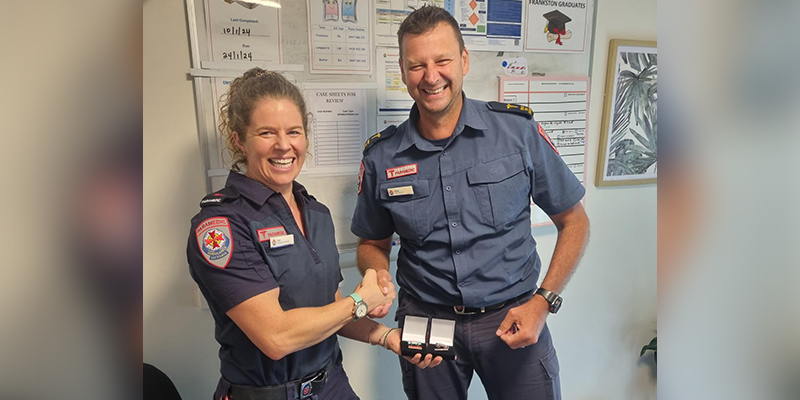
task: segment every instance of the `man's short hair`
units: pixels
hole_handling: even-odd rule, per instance
[[[404,36],[408,34],[416,35],[428,32],[436,28],[442,22],[447,23],[452,29],[459,43],[459,49],[462,53],[465,48],[464,42],[457,22],[452,15],[442,8],[430,5],[425,5],[411,13],[401,24],[397,32],[400,55],[402,59],[402,44]]]

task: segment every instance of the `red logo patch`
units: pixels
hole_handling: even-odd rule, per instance
[[[282,236],[286,235],[285,227],[279,226],[274,227],[264,228],[257,230],[258,237],[260,242],[269,241],[271,237]]]
[[[404,176],[412,175],[418,173],[418,167],[416,163],[387,169],[386,171],[387,179],[391,179]]]
[[[360,168],[358,177],[357,186],[357,193],[359,196],[362,190],[363,180],[363,178],[365,170],[364,165],[362,160],[360,164]]]
[[[538,132],[547,142],[550,146],[556,153],[560,155],[560,154],[556,148],[553,144],[552,141],[549,136],[539,123],[537,123],[537,128]]]

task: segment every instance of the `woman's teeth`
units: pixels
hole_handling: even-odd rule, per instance
[[[290,158],[286,159],[269,159],[270,164],[280,168],[286,168],[290,167],[293,162],[294,158]]]

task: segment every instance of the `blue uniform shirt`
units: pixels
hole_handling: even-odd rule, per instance
[[[221,373],[224,378],[234,384],[254,386],[276,385],[303,378],[323,368],[330,358],[338,356],[339,349],[335,334],[315,346],[290,354],[275,362],[261,352],[226,314],[231,308],[256,295],[280,287],[279,303],[284,310],[302,307],[320,307],[334,302],[341,276],[332,220],[329,210],[307,193],[303,186],[295,181],[293,190],[296,201],[301,205],[306,225],[306,238],[302,235],[283,196],[258,182],[238,173],[231,172],[226,183],[226,188],[205,198],[201,204],[203,208],[193,219],[187,250],[190,272],[207,301],[215,321],[215,338],[220,344]],[[294,245],[271,248],[269,239],[283,235],[294,235]]]
[[[537,128],[536,122],[529,116],[492,110],[486,102],[468,99],[463,95],[463,107],[454,132],[444,147],[438,147],[420,135],[416,127],[419,116],[417,105],[413,107],[409,117],[390,135],[391,128],[383,133],[377,142],[365,147],[358,199],[351,227],[353,233],[362,238],[375,240],[387,238],[396,231],[401,238],[397,277],[398,284],[416,298],[434,304],[484,307],[515,297],[534,288],[542,265],[531,233],[530,198],[549,215],[558,214],[572,207],[582,199],[585,189]]]

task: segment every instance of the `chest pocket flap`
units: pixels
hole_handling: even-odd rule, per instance
[[[496,160],[483,164],[479,164],[467,171],[467,176],[469,183],[473,185],[478,184],[497,183],[505,180],[515,175],[524,170],[524,165],[521,157],[517,155],[513,155]]]
[[[485,222],[490,225],[497,227],[513,221],[521,221],[524,216],[524,212],[529,209],[529,202],[530,182],[521,156],[516,154],[482,164],[478,164],[467,171],[467,179],[474,192]]]
[[[429,185],[427,180],[415,180],[411,181],[400,181],[398,182],[390,181],[380,184],[379,195],[382,201],[402,202],[424,198],[429,196]],[[394,191],[393,195],[389,193]]]

